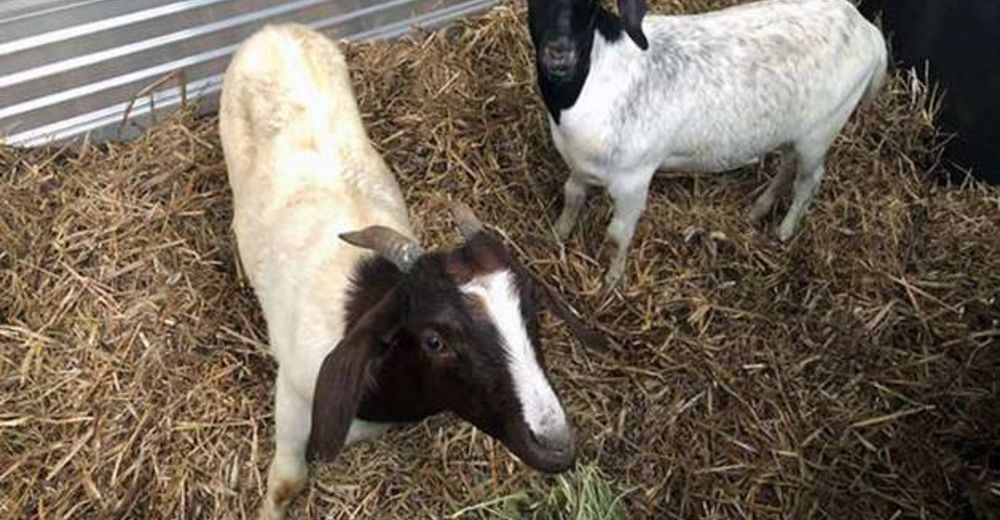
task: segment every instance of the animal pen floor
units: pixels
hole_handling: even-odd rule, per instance
[[[613,340],[607,351],[576,344],[554,318],[544,328],[550,367],[578,431],[582,462],[597,464],[624,495],[628,519],[832,518],[837,519],[1000,518],[1000,352],[1000,191],[976,185],[944,188],[929,178],[935,139],[928,93],[900,73],[877,102],[852,120],[829,157],[827,178],[800,235],[787,246],[747,223],[748,206],[775,165],[714,177],[670,176],[655,181],[620,294],[598,298],[603,264],[596,259],[610,211],[605,196],[595,193],[567,249],[557,247],[551,230],[567,171],[552,147],[535,87],[521,1],[412,41],[349,46],[359,99],[371,134],[401,182],[417,229],[428,246],[457,242],[450,219],[431,199],[440,194],[466,201]],[[215,121],[185,116],[166,120],[132,143],[0,152],[0,518],[249,518],[259,500],[271,449],[273,363],[264,351],[264,324],[251,291],[239,278],[229,226],[231,205]],[[449,416],[440,416],[350,448],[335,464],[316,468],[310,487],[296,503],[298,518],[441,519],[466,506],[553,482],[516,461],[503,447]],[[661,2],[653,11],[698,10],[731,2]]]

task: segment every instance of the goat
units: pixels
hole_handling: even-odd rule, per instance
[[[290,501],[307,484],[307,460],[331,461],[350,443],[378,434],[394,423],[414,421],[447,409],[501,442],[528,465],[546,472],[564,471],[575,462],[575,437],[559,397],[551,385],[540,346],[539,303],[546,303],[573,328],[583,325],[557,301],[558,295],[535,279],[494,234],[486,230],[466,205],[451,205],[464,240],[459,248],[426,253],[414,236],[399,185],[366,134],[355,99],[345,58],[332,41],[302,25],[266,26],[241,44],[225,74],[220,109],[220,133],[234,204],[233,224],[240,261],[264,312],[270,348],[278,363],[275,394],[275,451],[259,516],[270,519],[283,517]]]
[[[794,178],[794,198],[777,232],[783,242],[791,238],[822,180],[825,153],[861,99],[872,100],[886,78],[887,56],[883,35],[846,0],[768,0],[697,15],[647,17],[645,0],[618,0],[620,18],[602,7],[597,0],[528,0],[529,30],[536,54],[536,71],[540,93],[548,111],[553,143],[572,172],[564,185],[564,206],[555,226],[559,238],[566,242],[584,205],[589,185],[605,186],[614,202],[614,214],[606,233],[618,245],[605,278],[607,288],[615,286],[624,273],[627,254],[640,215],[644,211],[649,185],[656,171],[680,169],[716,173],[741,167],[776,149],[784,152],[785,164],[754,203],[750,215],[757,222],[769,213],[777,195]]]

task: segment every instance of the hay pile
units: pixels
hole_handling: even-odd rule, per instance
[[[426,244],[455,243],[455,231],[430,201],[439,193],[465,200],[516,244],[526,259],[614,338],[608,352],[581,349],[553,319],[545,327],[552,373],[579,428],[582,460],[596,464],[623,490],[628,518],[997,518],[1000,489],[1000,307],[1000,192],[978,186],[940,187],[927,179],[935,155],[930,96],[915,82],[897,76],[876,106],[852,120],[829,160],[829,173],[801,235],[786,247],[747,223],[748,205],[775,165],[714,177],[665,177],[654,182],[621,294],[598,299],[603,263],[596,260],[610,210],[605,196],[595,193],[568,248],[560,251],[551,237],[566,171],[550,142],[534,87],[521,1],[408,43],[350,46],[358,94],[373,138],[397,173]],[[0,152],[0,518],[248,518],[254,512],[271,452],[273,363],[264,352],[264,326],[252,294],[238,279],[229,229],[230,199],[214,120],[182,115],[127,144]],[[499,444],[444,415],[352,448],[335,464],[319,469],[297,508],[301,518],[440,519],[471,505],[554,482],[521,466]],[[661,1],[654,9],[671,12],[698,10],[733,2]],[[486,518],[481,508],[463,518]]]

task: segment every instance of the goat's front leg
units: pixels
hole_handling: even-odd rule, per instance
[[[607,229],[608,236],[612,239],[616,247],[613,258],[605,277],[605,291],[611,290],[619,283],[625,272],[628,253],[634,236],[638,220],[645,209],[649,185],[656,168],[646,170],[616,177],[608,186],[608,190],[613,200],[614,210],[612,219]]]
[[[306,449],[311,427],[311,404],[292,389],[279,367],[276,385],[275,420],[275,453],[270,466],[267,483],[267,491],[259,510],[259,519],[264,520],[283,520],[289,504],[303,489],[307,483],[308,469],[306,461]]]
[[[588,188],[587,184],[578,179],[574,172],[569,178],[564,185],[564,205],[555,227],[558,237],[561,242],[566,242],[575,225],[586,199]]]

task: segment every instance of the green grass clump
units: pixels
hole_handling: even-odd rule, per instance
[[[527,489],[465,508],[453,514],[450,519],[468,519],[477,518],[495,520],[625,520],[625,510],[621,500],[627,492],[621,492],[606,477],[596,465],[590,464],[580,466],[572,472],[557,477],[555,484],[548,489]]]

